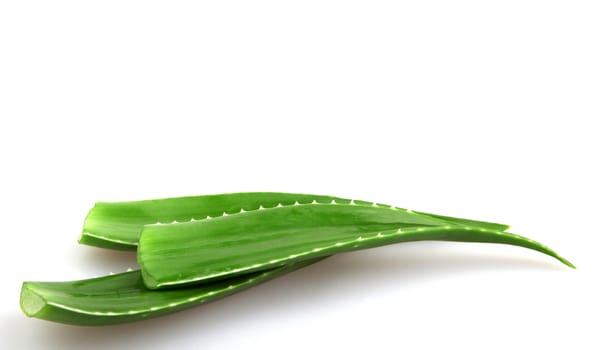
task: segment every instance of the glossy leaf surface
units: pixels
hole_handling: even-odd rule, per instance
[[[138,259],[146,286],[152,289],[185,285],[227,277],[282,265],[291,262],[344,252],[402,242],[424,240],[435,240],[500,243],[520,246],[536,250],[554,257],[565,263],[571,265],[547,247],[526,238],[501,231],[452,223],[436,217],[420,215],[405,210],[373,205],[327,204],[312,204],[273,208],[241,213],[205,220],[172,225],[151,225],[143,227],[138,252]]]
[[[78,325],[105,325],[137,321],[172,313],[227,296],[309,265],[322,259],[314,259],[269,270],[250,273],[228,279],[185,288],[161,291],[155,291],[145,288],[139,270],[90,279],[68,282],[24,282],[21,292],[21,307],[25,314],[29,316],[56,322]]]

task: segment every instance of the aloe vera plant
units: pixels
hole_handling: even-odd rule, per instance
[[[239,193],[114,203],[99,203],[88,213],[80,242],[100,247],[118,249],[138,249],[138,257],[142,270],[79,281],[65,282],[24,282],[21,293],[21,306],[26,315],[53,321],[81,325],[98,325],[137,321],[173,312],[229,295],[311,264],[333,254],[400,242],[422,240],[445,240],[502,243],[530,248],[552,256],[570,266],[569,262],[539,243],[504,231],[509,226],[493,223],[457,218],[419,212],[368,202],[319,195],[262,192],[258,193]]]

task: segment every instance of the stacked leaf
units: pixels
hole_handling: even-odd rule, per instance
[[[81,243],[105,248],[137,250],[141,270],[80,281],[66,282],[24,282],[21,294],[21,306],[26,315],[53,321],[81,325],[102,325],[136,321],[177,311],[229,295],[306,266],[334,254],[407,241],[433,240],[511,244],[532,249],[554,257],[569,266],[573,266],[549,248],[527,238],[506,232],[506,225],[450,217],[408,210],[391,206],[327,196],[283,193],[236,193],[116,203],[97,203],[85,220]]]

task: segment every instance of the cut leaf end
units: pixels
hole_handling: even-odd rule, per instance
[[[45,300],[37,293],[29,287],[27,282],[25,282],[22,287],[20,298],[20,304],[21,308],[26,315],[30,317],[35,317],[47,304]]]

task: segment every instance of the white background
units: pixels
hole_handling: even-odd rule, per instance
[[[308,1],[5,1],[0,1],[0,204],[2,235],[0,307],[0,348],[5,349],[303,349],[330,348],[469,349],[594,349],[595,277],[594,246],[595,176],[596,56],[596,7],[593,1]],[[135,265],[135,254],[112,252],[76,244],[84,216],[96,201],[129,200],[240,191],[276,191],[318,193],[375,201],[428,212],[507,223],[517,232],[549,245],[579,267],[570,270],[553,259],[522,248],[484,244],[410,243],[338,256],[235,296],[178,314],[134,324],[95,328],[67,326],[25,317],[19,309],[20,283],[25,280],[71,280],[122,271]]]

